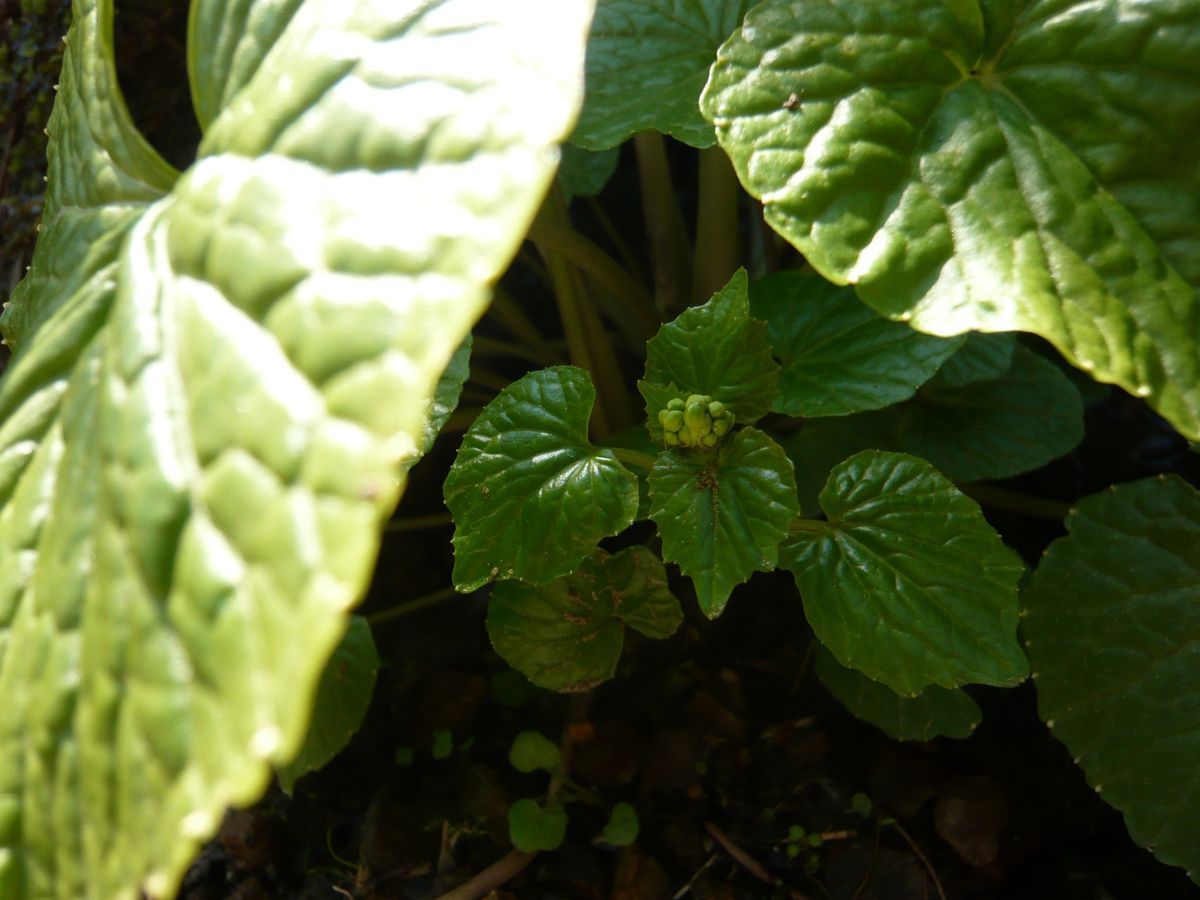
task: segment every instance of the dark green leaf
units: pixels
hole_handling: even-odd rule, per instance
[[[834,468],[819,501],[830,521],[812,523],[782,547],[780,564],[793,572],[804,602],[805,613],[819,639],[844,666],[855,668],[904,696],[914,697],[932,684],[952,689],[968,683],[1011,685],[1024,679],[1028,666],[1017,639],[1017,584],[1024,568],[985,521],[978,506],[923,460],[899,454],[866,450]]]
[[[526,853],[556,850],[561,844],[565,837],[568,820],[565,811],[560,807],[554,806],[543,809],[534,799],[525,798],[516,801],[510,806],[508,814],[510,840],[515,848]]]
[[[797,417],[837,416],[885,407],[911,397],[963,343],[962,339],[935,338],[884,318],[859,301],[851,288],[832,284],[816,274],[783,271],[750,284],[751,311],[756,318],[766,320],[769,341],[782,366],[779,394],[773,410]]]
[[[1010,333],[1000,333],[986,334],[972,331],[967,337],[965,344],[944,363],[931,382],[931,386],[946,387],[961,387],[979,381],[987,381],[1001,378],[1010,368],[1017,337]]]
[[[947,477],[960,481],[1002,479],[1036,469],[1072,450],[1083,437],[1083,406],[1077,390],[1053,364],[1020,346],[1015,347],[1011,367],[1001,378],[991,381],[975,381],[958,388],[943,386],[936,377],[911,400],[892,408],[858,415],[805,422],[804,428],[784,442],[797,467],[801,500],[806,510],[832,464],[861,449],[883,449],[909,453],[925,458]]]
[[[1200,170],[1190,149],[1200,138],[1200,53],[1196,53],[1197,0],[1147,0],[1132,6],[1059,0],[933,2],[929,0],[765,0],[748,13],[741,29],[722,46],[700,103],[750,194],[764,201],[766,218],[828,279],[852,285],[879,312],[933,334],[1027,330],[1041,335],[1092,376],[1144,397],[1188,437],[1200,437],[1200,344],[1196,341],[1200,276]]]
[[[537,685],[558,691],[580,691],[613,677],[621,653],[626,625],[652,638],[668,638],[682,621],[682,610],[669,589],[661,561],[644,547],[633,547],[612,556],[598,549],[571,574],[539,588],[516,581],[503,581],[494,586],[488,608],[487,627],[494,647],[503,658]]]
[[[695,147],[709,147],[716,141],[712,127],[699,112],[699,97],[720,44],[735,30],[753,0],[599,0],[588,44],[585,105],[571,142],[593,149],[614,147],[641,130],[654,129]]]
[[[651,434],[657,439],[662,435],[656,418],[660,409],[665,408],[664,398],[694,394],[707,395],[724,404],[739,424],[751,424],[768,412],[778,391],[779,369],[772,356],[765,323],[750,318],[747,274],[740,269],[725,287],[702,306],[690,308],[666,325],[648,342],[645,378],[637,385],[646,401]]]
[[[693,580],[702,611],[712,619],[721,614],[733,589],[756,571],[769,571],[776,565],[778,548],[791,520],[798,514],[794,473],[786,454],[771,438],[756,429],[750,427],[733,433],[711,454],[676,449],[662,453],[649,476],[651,515],[662,537],[664,558],[675,563]]]
[[[410,467],[423,456],[429,452],[442,429],[458,405],[462,389],[470,374],[470,360],[473,338],[469,335],[454,353],[437,383],[418,447],[419,455],[409,462]]]
[[[558,184],[567,202],[577,196],[590,197],[599,194],[603,189],[615,171],[619,160],[619,150],[615,147],[600,151],[589,151],[567,143],[561,149],[562,155],[557,177]]]
[[[466,592],[495,579],[517,579],[543,585],[574,570],[601,538],[621,531],[633,522],[638,503],[636,478],[620,464],[611,451],[598,449],[588,440],[588,424],[596,395],[587,372],[569,365],[532,372],[507,387],[485,408],[467,432],[444,486],[445,501],[455,520],[455,586]]]
[[[1200,880],[1200,781],[1196,776],[1200,747],[1200,643],[1200,493],[1179,478],[1174,476],[1119,486],[1081,501],[1066,522],[1070,533],[1050,546],[1025,590],[1022,626],[1036,682],[1039,710],[1057,738],[1064,742],[1100,796],[1124,813],[1130,835],[1165,862],[1185,867],[1193,880]]]
[[[868,677],[858,670],[842,666],[825,647],[817,645],[813,669],[827,689],[856,716],[874,725],[896,740],[926,741],[939,736],[964,738],[972,734],[982,717],[979,707],[963,689],[950,690],[932,685],[914,697],[902,697],[885,685]]]
[[[277,776],[284,791],[290,793],[296,781],[305,774],[321,768],[343,749],[362,723],[371,699],[380,662],[369,624],[362,616],[350,616],[348,629],[326,666],[319,683],[311,722],[299,754],[289,763],[276,767]]]

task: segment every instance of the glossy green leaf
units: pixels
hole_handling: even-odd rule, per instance
[[[550,806],[543,808],[535,799],[525,798],[516,801],[510,806],[508,814],[510,839],[515,849],[528,853],[555,850],[561,845],[565,837],[568,820],[565,812],[560,806]]]
[[[622,801],[614,805],[602,833],[603,839],[609,844],[616,847],[632,846],[636,841],[640,828],[639,818],[635,809],[632,804]]]
[[[1196,47],[1199,0],[1148,0],[1133,5],[1075,0],[873,0],[767,0],[755,7],[720,52],[700,103],[749,192],[764,201],[767,219],[827,278],[856,286],[861,297],[881,313],[933,334],[1023,330],[1039,333],[1090,375],[1144,397],[1188,437],[1200,437],[1200,308],[1196,294],[1200,281],[1200,172],[1190,149],[1200,137],[1200,55]]]
[[[939,736],[962,738],[971,735],[982,719],[982,713],[973,699],[962,689],[949,690],[938,686],[927,687],[914,697],[902,697],[885,685],[868,677],[858,670],[842,666],[826,648],[818,644],[814,658],[814,670],[824,686],[855,716],[876,726],[893,739],[905,741],[927,741]]]
[[[835,285],[812,273],[781,272],[753,282],[750,287],[751,311],[755,317],[766,321],[769,341],[782,366],[779,395],[774,404],[775,411],[798,417],[837,416],[885,407],[909,398],[964,343],[962,338],[939,338],[919,333],[905,325],[883,318],[857,299],[852,289]]]
[[[1011,367],[1016,341],[1015,335],[1008,333],[988,333],[971,332],[962,347],[945,361],[932,381],[933,387],[961,387],[979,381],[987,381],[1001,378]]]
[[[713,453],[684,450],[669,450],[660,455],[649,475],[651,514],[662,538],[664,559],[675,563],[693,580],[701,610],[712,619],[721,614],[734,587],[748,579],[754,572],[774,569],[780,543],[786,535],[789,523],[798,513],[794,472],[785,452],[770,437],[754,428],[744,428],[727,437]]]
[[[562,155],[557,176],[557,182],[567,202],[576,196],[589,197],[597,195],[602,191],[615,171],[619,160],[619,150],[615,147],[600,151],[590,151],[566,143],[561,150]]]
[[[1017,585],[1024,568],[982,516],[978,506],[923,460],[900,454],[866,450],[834,468],[819,499],[829,522],[812,522],[782,547],[780,564],[792,571],[803,598],[805,613],[816,634],[842,665],[854,668],[904,696],[914,697],[932,684],[952,689],[968,683],[1010,685],[1023,681],[1028,667],[1017,638]]]
[[[570,128],[580,99],[588,4],[571,0],[499,6],[479,0],[350,0],[344,3],[198,0],[193,7],[193,75],[207,129],[197,162],[177,179],[134,132],[114,84],[110,0],[76,0],[62,84],[51,123],[50,201],[34,265],[5,321],[18,349],[0,384],[0,793],[0,895],[6,898],[170,896],[196,847],[213,833],[226,807],[252,802],[302,744],[319,678],[371,573],[380,529],[403,485],[403,464],[419,444],[438,376],[487,302],[490,284],[506,266],[553,176],[554,146]],[[241,48],[221,63],[214,28]]]
[[[586,372],[569,365],[532,372],[510,385],[487,406],[468,430],[444,487],[445,501],[455,520],[455,586],[466,592],[495,579],[519,579],[543,585],[574,570],[601,538],[618,533],[633,522],[638,503],[636,478],[617,461],[612,451],[596,448],[588,439],[588,425],[596,393]]]
[[[551,772],[558,768],[561,762],[562,756],[559,746],[537,731],[522,731],[515,737],[508,754],[510,764],[520,772],[529,773],[540,770]]]
[[[327,663],[319,681],[310,724],[299,753],[288,763],[277,767],[276,774],[284,791],[290,793],[296,781],[304,775],[321,768],[343,750],[359,728],[367,711],[374,689],[380,661],[369,624],[362,616],[350,616],[347,630]]]
[[[1025,590],[1022,626],[1036,682],[1039,710],[1056,737],[1063,741],[1100,795],[1123,813],[1131,836],[1165,862],[1186,868],[1193,881],[1200,881],[1200,783],[1196,776],[1200,745],[1200,643],[1200,494],[1178,476],[1121,485],[1081,501],[1066,521],[1070,534],[1050,546]]]
[[[994,381],[975,381],[958,388],[943,387],[935,377],[914,399],[885,410],[851,416],[811,421],[784,442],[797,467],[801,499],[806,509],[811,509],[811,498],[834,463],[861,449],[882,449],[909,453],[924,458],[949,478],[960,481],[1002,479],[1036,469],[1071,451],[1083,437],[1083,407],[1078,391],[1054,365],[1020,346],[1015,348],[1010,370]]]
[[[498,654],[535,684],[556,691],[583,691],[614,676],[621,653],[626,625],[656,640],[670,636],[683,620],[679,603],[669,590],[665,571],[659,559],[645,547],[633,547],[612,556],[598,549],[571,574],[538,588],[516,581],[502,581],[494,586],[488,606],[487,631]]]
[[[656,416],[670,398],[695,394],[708,395],[724,404],[739,424],[752,424],[769,411],[778,391],[779,369],[772,356],[764,322],[751,318],[746,270],[739,270],[725,287],[702,306],[689,308],[661,329],[647,344],[645,376],[638,386],[646,402],[650,434],[657,440],[662,437]]]
[[[699,112],[699,97],[720,45],[737,27],[753,0],[599,0],[588,44],[585,105],[571,142],[594,150],[615,146],[641,130],[656,129],[695,147],[709,147],[716,141],[712,127]]]

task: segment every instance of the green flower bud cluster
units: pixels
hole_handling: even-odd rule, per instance
[[[697,447],[710,448],[715,447],[734,425],[734,416],[723,404],[707,395],[692,394],[685,399],[679,398],[672,399],[658,415],[658,420],[664,431],[664,443],[666,447]]]

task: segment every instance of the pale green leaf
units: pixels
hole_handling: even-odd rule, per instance
[[[661,453],[648,477],[651,501],[651,515],[662,537],[664,559],[675,563],[693,580],[701,610],[710,618],[720,616],[734,587],[748,579],[756,571],[771,571],[778,560],[778,548],[798,510],[794,471],[784,451],[766,433],[747,427],[725,438],[715,451],[672,450]]]
[[[707,395],[724,404],[739,424],[752,424],[768,412],[778,391],[779,368],[772,357],[764,322],[750,318],[747,272],[738,269],[727,285],[702,306],[687,309],[671,322],[664,325],[648,343],[645,376],[638,386],[647,403],[648,425],[652,438],[662,438],[656,415],[670,398],[695,394]]]
[[[1200,881],[1200,784],[1196,766],[1200,755],[1200,606],[1200,493],[1176,476],[1121,485],[1081,501],[1066,521],[1070,534],[1050,546],[1024,592],[1022,628],[1036,681],[1039,711],[1057,738],[1063,741],[1099,795],[1123,813],[1131,836],[1167,863],[1185,867],[1193,881]]]
[[[299,753],[289,762],[276,767],[277,776],[284,791],[290,793],[296,781],[310,772],[320,769],[340,752],[360,726],[367,711],[375,685],[380,662],[369,624],[362,616],[350,616],[347,630],[327,663],[319,681],[310,724]]]
[[[911,397],[963,343],[962,339],[939,338],[923,334],[879,316],[859,300],[850,288],[835,285],[814,274],[783,271],[750,284],[751,314],[767,322],[767,332],[773,351],[782,364],[779,395],[774,404],[775,411],[798,417],[837,416],[885,407]]]
[[[603,537],[618,533],[633,522],[638,503],[636,478],[617,461],[612,451],[594,447],[588,437],[588,425],[596,393],[586,372],[569,365],[532,372],[507,387],[484,409],[467,432],[444,486],[445,501],[455,520],[455,586],[467,592],[495,579],[519,579],[542,585],[573,571]]]
[[[1144,397],[1188,437],[1200,436],[1200,230],[1200,172],[1191,149],[1200,137],[1200,53],[1196,42],[1199,0],[1149,0],[1135,4],[1054,0],[936,2],[932,0],[766,0],[748,13],[742,27],[722,47],[700,103],[749,192],[764,201],[766,218],[828,279],[855,285],[861,297],[881,313],[937,335],[1020,330],[1037,332],[1092,376]]]
[[[114,88],[108,0],[76,0],[64,78],[51,125],[50,207],[33,269],[21,290],[21,344],[0,385],[0,793],[0,897],[169,897],[197,846],[213,833],[225,808],[256,800],[277,765],[301,748],[319,676],[370,576],[380,528],[403,486],[403,464],[419,443],[438,377],[486,303],[490,284],[506,266],[553,176],[556,143],[571,129],[580,98],[588,3],[573,0],[498,6],[480,0],[303,2],[253,52],[255,65],[217,64],[197,92],[213,110],[198,162],[177,179],[133,132]],[[199,1],[194,16],[283,15],[268,1],[240,4]]]
[[[1011,685],[1024,679],[1028,666],[1017,639],[1017,585],[1024,568],[984,519],[978,506],[923,460],[900,454],[864,451],[834,468],[819,499],[829,522],[811,522],[781,548],[781,565],[794,573],[808,619],[817,636],[843,666],[855,668],[899,694],[912,698],[933,684],[952,689],[968,683]]]
[[[644,547],[633,547],[612,556],[598,549],[572,573],[539,588],[516,581],[501,581],[493,588],[488,606],[487,629],[496,652],[538,686],[559,691],[582,691],[614,676],[621,653],[626,625],[657,640],[670,636],[682,621],[682,610],[669,589],[661,561]]]
[[[599,0],[588,44],[585,104],[572,142],[592,150],[616,146],[639,131],[654,129],[695,147],[710,147],[715,141],[713,129],[700,113],[699,97],[720,45],[737,27],[753,0]]]
[[[931,685],[914,697],[902,697],[885,685],[868,677],[858,670],[842,666],[825,647],[818,643],[814,658],[814,670],[825,687],[855,716],[876,726],[893,739],[905,741],[927,741],[939,736],[965,738],[971,734],[982,719],[981,711],[973,699],[962,689],[951,690]]]

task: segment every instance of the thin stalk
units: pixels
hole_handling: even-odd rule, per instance
[[[568,263],[566,257],[547,246],[535,241],[550,273],[571,361],[590,373],[597,387],[598,397],[592,422],[594,435],[602,437],[613,432],[632,419],[632,410],[613,348],[579,275]],[[569,223],[560,191],[555,190],[543,205],[538,218],[563,228]]]
[[[620,447],[610,447],[609,449],[620,462],[648,471],[652,469],[656,461],[655,457],[649,454],[642,452]]]
[[[647,276],[640,262],[631,250],[630,246],[603,207],[595,197],[586,197],[585,202],[589,210],[596,219],[607,237],[615,249],[625,270],[640,283],[646,283]]]
[[[493,288],[493,297],[489,312],[502,326],[521,342],[530,347],[538,348],[539,352],[549,354],[553,353],[546,338],[505,289],[498,285]]]
[[[420,516],[406,517],[389,522],[384,529],[386,533],[398,533],[453,525],[453,517],[448,513],[442,513]]]
[[[502,376],[490,371],[474,367],[470,369],[469,381],[472,383],[494,391],[499,392],[503,390],[510,385],[513,379]]]
[[[1012,512],[1020,513],[1034,517],[1062,521],[1070,513],[1072,506],[1066,503],[1044,499],[985,484],[957,484],[958,489],[980,505]]]
[[[375,626],[438,604],[455,597],[461,596],[451,585],[413,599],[406,601],[365,617],[370,625]]]
[[[564,363],[565,359],[559,354],[551,352],[546,352],[546,348],[542,346],[532,346],[478,335],[473,338],[472,352],[479,355],[509,356],[516,357],[543,366],[552,366]]]
[[[698,212],[692,275],[691,300],[693,304],[704,303],[713,294],[726,284],[740,263],[741,255],[738,214],[739,184],[729,158],[720,147],[715,146],[700,151],[699,164]]]
[[[538,852],[526,852],[513,849],[503,857],[476,875],[466,883],[441,895],[437,900],[478,900],[488,895],[517,875],[537,857]]]
[[[691,256],[687,231],[677,204],[663,138],[658,132],[642,132],[633,139],[642,194],[644,219],[654,268],[655,300],[661,316],[666,320],[673,319],[685,306],[689,295],[690,263]]]
[[[595,281],[616,301],[615,308],[609,311],[616,322],[625,326],[623,330],[639,350],[646,340],[654,334],[659,324],[652,296],[613,259],[598,246],[574,229],[540,218],[531,227],[528,237],[539,246],[560,254]]]

